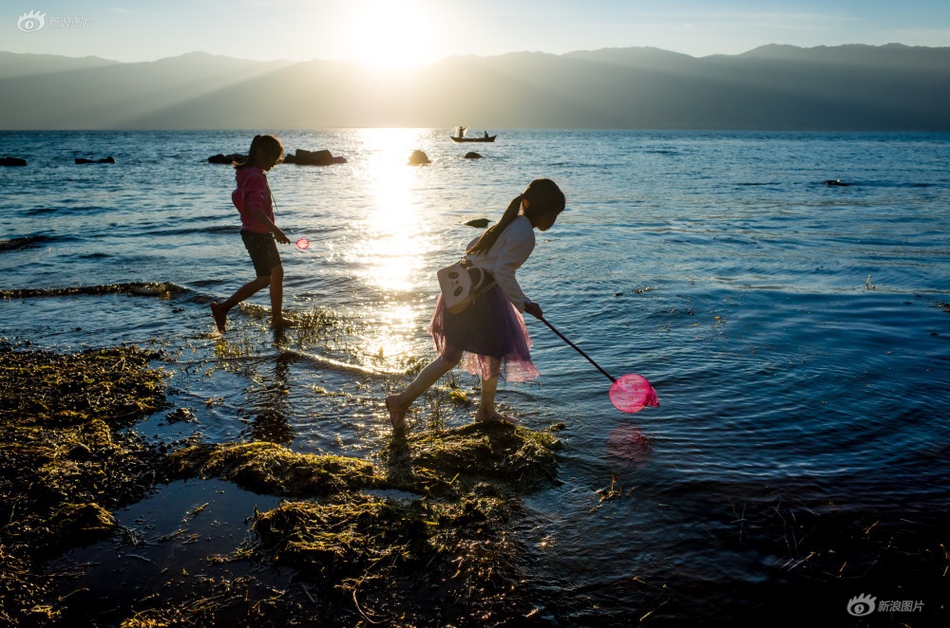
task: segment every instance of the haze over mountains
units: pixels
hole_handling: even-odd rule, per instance
[[[344,62],[262,62],[196,53],[144,63],[122,63],[91,57],[80,58],[0,52],[0,129],[276,129],[352,127],[409,127],[444,128],[464,123],[480,129],[527,128],[746,129],[950,131],[950,48],[922,48],[892,44],[884,46],[855,45],[812,48],[770,45],[739,55],[696,58],[653,48],[606,49],[562,54],[522,52],[492,57],[454,57],[408,73],[389,75]]]

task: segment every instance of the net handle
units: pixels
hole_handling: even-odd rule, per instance
[[[542,317],[538,318],[545,324],[558,336],[590,362],[594,366],[612,382],[618,381],[599,365],[588,355],[552,325],[549,321]]]

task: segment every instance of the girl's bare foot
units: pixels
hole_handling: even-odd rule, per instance
[[[510,416],[504,415],[494,410],[490,414],[480,408],[475,413],[474,421],[478,423],[485,423],[502,424],[515,426],[519,423],[518,419]]]
[[[227,312],[216,302],[212,302],[210,306],[213,318],[217,328],[220,333],[224,333],[226,330]]]
[[[284,319],[274,319],[271,323],[271,329],[277,331],[295,327],[296,326],[294,322]]]
[[[400,432],[404,430],[406,426],[404,417],[405,411],[401,407],[399,401],[399,395],[391,395],[386,397],[386,406],[389,413],[394,432]]]

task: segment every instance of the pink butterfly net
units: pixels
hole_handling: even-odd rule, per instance
[[[609,394],[611,402],[619,411],[626,413],[635,413],[647,406],[658,407],[659,401],[656,391],[644,377],[636,374],[626,374],[614,381],[610,388]]]
[[[659,407],[659,399],[651,384],[642,376],[635,374],[627,374],[617,379],[612,376],[598,364],[588,355],[544,318],[540,317],[541,321],[550,328],[553,332],[584,357],[604,375],[611,380],[610,397],[612,404],[620,411],[626,413],[635,413],[647,406]]]

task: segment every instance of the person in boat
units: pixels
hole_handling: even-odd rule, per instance
[[[468,245],[465,258],[473,265],[490,274],[496,282],[464,310],[456,314],[449,312],[440,293],[428,330],[439,354],[403,391],[387,396],[385,403],[394,432],[402,433],[406,426],[405,416],[414,400],[460,363],[465,370],[482,378],[480,401],[474,417],[475,422],[516,424],[518,419],[499,413],[495,406],[495,394],[500,376],[509,381],[526,381],[539,376],[529,352],[531,343],[521,313],[526,312],[540,319],[544,315],[541,307],[526,296],[515,277],[516,270],[527,260],[535,246],[534,228],[544,232],[551,228],[565,207],[565,195],[551,179],[537,179],[512,201],[499,221]]]

